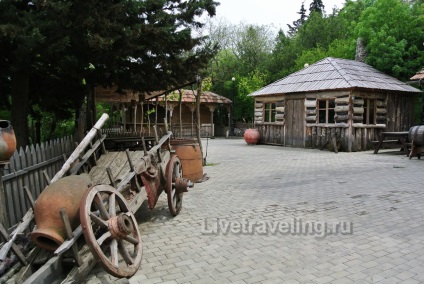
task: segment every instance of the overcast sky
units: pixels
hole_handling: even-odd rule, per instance
[[[281,28],[285,31],[287,31],[287,24],[291,24],[300,17],[297,13],[300,11],[302,0],[216,0],[221,3],[217,8],[216,18],[224,18],[232,24],[246,23],[264,25],[273,25],[277,30]],[[344,6],[345,0],[322,0],[327,14],[332,12],[332,8],[336,5],[339,9]],[[305,8],[308,15],[311,0],[305,0]]]

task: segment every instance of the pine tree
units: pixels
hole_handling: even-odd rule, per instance
[[[325,7],[322,1],[323,0],[313,0],[311,4],[309,9],[311,14],[313,12],[317,12],[321,14],[325,11],[324,10]]]
[[[293,21],[293,26],[292,26],[289,24],[286,25],[289,27],[288,35],[291,37],[293,37],[297,32],[300,27],[301,26],[303,25],[307,18],[306,14],[306,10],[304,7],[304,2],[302,2],[301,8],[299,12],[296,13],[300,15],[300,18],[295,21]]]

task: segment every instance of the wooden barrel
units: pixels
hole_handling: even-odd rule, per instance
[[[199,144],[193,139],[171,139],[170,143],[172,147],[181,161],[183,173],[183,177],[192,181],[193,182],[200,182],[203,178],[203,166],[202,155]]]
[[[408,138],[410,142],[414,141],[414,144],[418,146],[424,146],[424,125],[418,125],[420,126],[415,126],[411,127],[408,134]]]

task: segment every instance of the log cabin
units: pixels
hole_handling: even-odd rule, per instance
[[[408,131],[413,124],[413,115],[415,98],[421,91],[381,72],[364,63],[357,61],[328,57],[286,77],[270,84],[250,94],[255,100],[254,124],[261,134],[260,143],[298,147],[321,148],[325,146],[338,148],[331,150],[352,151],[359,151],[366,150],[372,147],[372,141],[378,140],[378,136],[381,131]],[[337,143],[328,143],[335,140]]]

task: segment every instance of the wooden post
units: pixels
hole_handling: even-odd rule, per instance
[[[5,191],[3,187],[3,183],[2,179],[3,175],[4,164],[0,164],[0,223],[4,225],[7,229],[9,227],[8,216],[6,206],[6,198]]]
[[[211,132],[210,137],[214,137],[214,126],[213,119],[214,115],[213,115],[216,108],[216,106],[214,105],[209,105],[210,115],[211,116],[210,119],[211,121],[210,122]]]
[[[347,150],[348,152],[352,152],[353,136],[353,116],[354,116],[352,111],[353,107],[353,99],[352,90],[349,95],[349,105],[351,106],[349,109],[348,114],[349,116],[348,121],[348,125],[349,125],[346,135],[347,133]]]
[[[191,113],[191,137],[194,137],[193,134],[194,117],[194,112],[196,108],[196,104],[192,104],[189,106]]]
[[[141,135],[144,136],[144,105],[142,100],[141,105],[141,120],[140,125]]]
[[[197,118],[196,125],[196,132],[197,140],[199,144],[200,148],[200,152],[202,156],[202,162],[204,162],[203,155],[203,150],[201,138],[201,124],[200,109],[202,90],[202,80],[199,75],[197,78],[196,76],[197,86],[196,106],[196,120]],[[203,166],[205,166],[204,163]]]
[[[137,103],[136,101],[132,101],[132,105],[134,109],[134,124],[133,133],[136,134],[137,132]]]
[[[180,95],[178,104],[179,106],[179,124],[180,132],[179,137],[182,138],[183,127],[182,126],[182,100],[183,94],[180,88],[179,91],[178,89]]]

